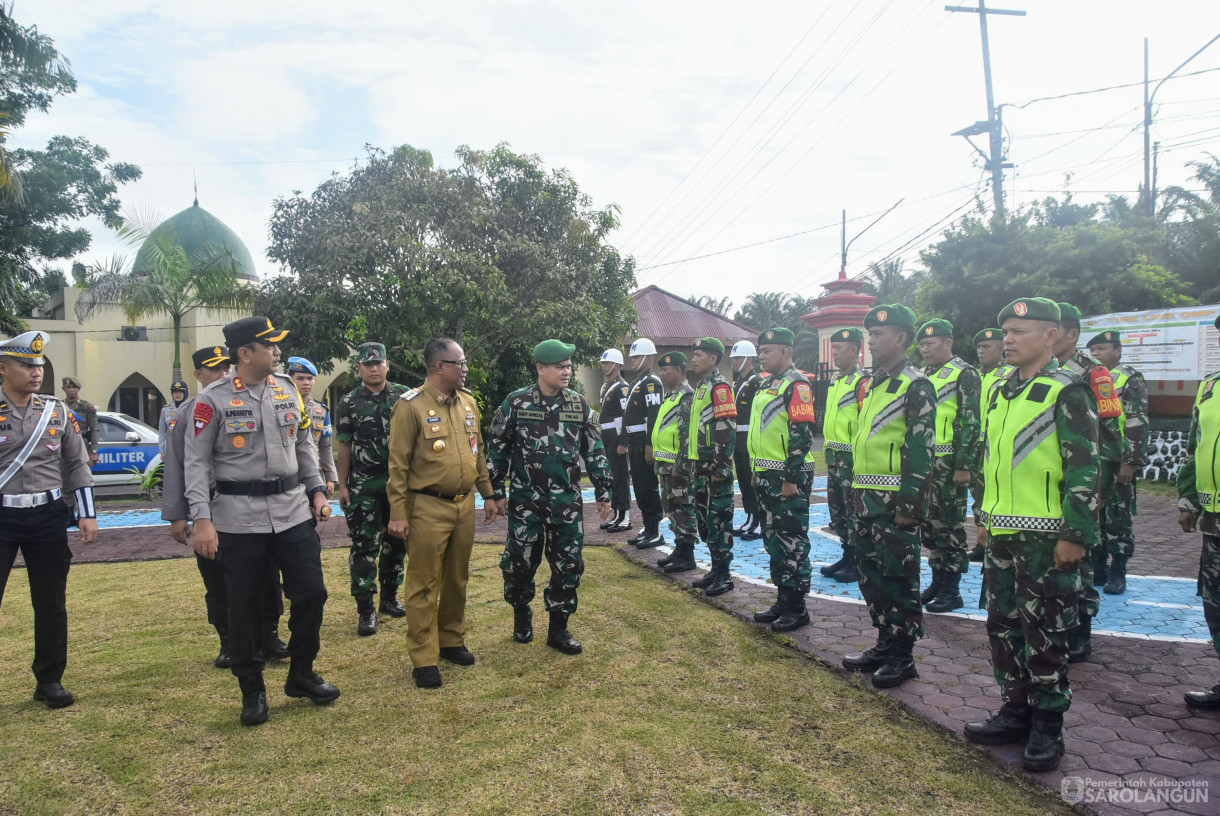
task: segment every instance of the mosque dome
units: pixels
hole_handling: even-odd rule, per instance
[[[191,258],[205,257],[226,248],[237,263],[237,279],[257,283],[258,277],[251,255],[241,239],[219,219],[198,205],[197,200],[192,206],[163,221],[151,234],[156,237],[171,240],[180,245]],[[137,254],[133,266],[134,271],[142,270],[147,262],[149,251],[146,243]]]

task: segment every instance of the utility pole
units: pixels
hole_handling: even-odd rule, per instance
[[[985,0],[978,0],[978,7],[955,6],[945,6],[945,11],[974,13],[979,15],[988,118],[985,123],[979,123],[972,127],[953,134],[967,136],[980,134],[984,124],[989,135],[989,155],[984,155],[991,172],[996,217],[1002,217],[1004,212],[1003,197],[1003,171],[1005,166],[1003,158],[1002,124],[995,105],[990,60],[988,27],[987,18],[990,14],[1013,16],[1026,16],[1026,12],[1019,10],[989,9],[985,8]]]
[[[846,230],[846,209],[842,210],[841,247],[841,267],[839,275],[839,280],[846,280],[847,251],[852,243],[875,225],[904,201],[906,197],[903,197],[852,238],[851,241],[847,241]]]

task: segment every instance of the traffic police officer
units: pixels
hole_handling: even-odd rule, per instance
[[[696,568],[694,554],[697,532],[696,511],[691,493],[689,460],[683,455],[689,443],[691,412],[695,391],[686,380],[687,357],[682,352],[670,352],[660,356],[658,363],[661,380],[666,390],[652,433],[653,460],[661,486],[661,498],[675,537],[675,544],[671,556],[657,560],[666,573],[685,572]]]
[[[18,551],[25,561],[35,619],[33,672],[36,682],[33,698],[53,709],[72,705],[75,697],[60,684],[67,662],[68,626],[66,607],[66,586],[72,554],[67,541],[67,523],[71,513],[64,500],[64,493],[73,494],[78,508],[81,544],[91,544],[98,534],[88,453],[77,421],[59,400],[39,395],[45,362],[43,354],[49,335],[34,330],[0,343],[0,377],[4,378],[0,399],[0,601]]]
[[[867,602],[878,642],[864,653],[847,655],[842,662],[848,670],[873,672],[873,685],[888,689],[918,675],[913,658],[914,643],[922,634],[922,608],[919,601],[920,550],[920,524],[926,515],[925,500],[932,472],[935,440],[936,392],[929,378],[907,361],[906,350],[915,337],[915,314],[901,304],[876,306],[864,317],[874,369],[861,403],[858,428],[853,443],[853,493],[856,509],[855,540],[861,592]]]
[[[734,367],[734,381],[732,386],[736,401],[737,413],[737,431],[734,446],[734,465],[738,484],[742,498],[742,506],[746,517],[741,526],[733,530],[734,535],[743,540],[755,540],[761,537],[761,525],[751,463],[748,448],[748,436],[752,402],[759,386],[760,376],[754,370],[754,363],[757,353],[754,343],[746,339],[733,344],[729,355]]]
[[[67,376],[62,379],[62,385],[65,396],[64,402],[73,413],[81,430],[89,455],[91,466],[97,464],[98,458],[98,444],[100,439],[96,406],[90,402],[79,397],[79,393],[82,386],[80,380],[74,377]]]
[[[475,395],[465,388],[468,366],[462,347],[452,339],[431,339],[423,352],[428,377],[422,387],[406,392],[394,405],[390,426],[387,496],[390,509],[389,534],[404,540],[410,537],[411,555],[407,565],[405,594],[410,659],[417,688],[440,687],[439,657],[459,665],[473,665],[476,657],[466,648],[464,615],[470,558],[475,534],[475,488],[485,500],[485,523],[494,522],[500,506],[493,500]]]
[[[333,452],[333,431],[330,414],[327,406],[312,398],[318,372],[315,365],[305,357],[289,357],[286,370],[297,386],[298,390],[305,402],[305,408],[311,422],[311,434],[318,449],[319,465],[326,486],[328,497],[333,491],[338,478]]]
[[[620,441],[616,450],[619,454],[628,456],[631,481],[636,501],[643,518],[643,528],[627,542],[642,548],[656,547],[664,541],[658,530],[662,512],[657,475],[649,459],[651,455],[651,437],[656,417],[664,392],[661,382],[651,371],[652,359],[657,350],[649,338],[639,338],[630,345],[629,356],[635,377],[628,392],[628,398],[623,417],[625,441]]]
[[[852,538],[855,525],[855,510],[852,488],[853,469],[852,444],[858,423],[860,396],[866,375],[860,363],[861,350],[864,334],[861,329],[852,327],[836,331],[831,337],[832,360],[837,369],[828,388],[823,426],[825,460],[828,472],[827,497],[831,527],[839,538],[843,549],[843,556],[833,564],[821,567],[821,574],[844,583],[858,581],[855,548]]]
[[[598,526],[609,532],[620,532],[631,528],[630,509],[631,505],[629,465],[626,453],[620,454],[618,449],[623,433],[623,413],[627,403],[628,384],[621,375],[624,359],[621,351],[616,348],[603,351],[600,364],[605,379],[599,397],[599,417],[602,441],[611,469],[613,483],[611,504],[613,513],[612,518]]]
[[[984,328],[974,335],[974,341],[978,363],[978,371],[981,379],[980,398],[980,440],[985,438],[986,424],[986,410],[992,388],[1000,381],[1007,378],[1013,371],[1013,367],[1004,363],[1003,332],[997,328]],[[972,514],[977,522],[978,514],[984,490],[983,474],[981,463],[972,470],[970,489],[972,504]],[[976,544],[969,554],[969,561],[982,562],[984,557],[984,550],[981,544]],[[980,445],[980,457],[984,446]]]
[[[276,329],[267,317],[255,316],[234,321],[223,328],[229,356],[237,361],[234,376],[214,383],[198,395],[185,445],[186,495],[194,525],[195,551],[207,558],[219,557],[229,596],[231,670],[242,688],[242,725],[265,723],[269,712],[263,676],[263,656],[255,650],[258,598],[264,587],[268,559],[280,570],[291,607],[289,620],[291,664],[283,692],[289,697],[307,697],[320,706],[336,700],[341,692],[312,669],[320,646],[320,629],[327,595],[320,560],[320,540],[310,521],[323,521],[330,515],[313,442],[306,436],[311,424],[292,379],[274,373],[279,366],[279,344],[288,332]]]
[[[1086,554],[1085,544],[1096,534],[1097,422],[1088,387],[1070,370],[1055,367],[1051,353],[1061,329],[1059,307],[1043,297],[1014,300],[999,313],[1007,358],[1018,370],[993,390],[988,407],[985,490],[980,516],[986,542],[987,629],[994,671],[1004,703],[996,716],[965,726],[966,739],[981,744],[1025,743],[1022,761],[1024,769],[1038,773],[1056,768],[1063,753],[1062,718],[1072,702],[1068,674],[1068,634],[1074,627],[1081,585],[1079,568]]]
[[[188,387],[185,381],[176,378],[171,384],[171,402],[163,407],[160,413],[158,422],[159,444],[160,455],[164,460],[168,428],[168,424],[175,410],[186,401],[188,394]]]

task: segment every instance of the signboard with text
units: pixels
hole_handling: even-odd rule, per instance
[[[1220,334],[1213,324],[1220,311],[1220,303],[1149,311],[1116,313],[1089,317],[1083,320],[1080,340],[1081,346],[1098,333],[1110,329],[1120,331],[1123,348],[1123,360],[1144,374],[1146,380],[1199,380],[1220,369]]]

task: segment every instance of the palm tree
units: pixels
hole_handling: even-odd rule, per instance
[[[167,314],[172,320],[174,349],[173,379],[181,379],[180,338],[182,320],[191,312],[200,308],[212,312],[251,308],[256,293],[255,288],[238,282],[237,265],[231,253],[224,247],[210,247],[192,258],[176,240],[172,227],[165,225],[153,229],[147,224],[161,219],[127,218],[117,235],[134,249],[141,251],[140,268],[126,271],[126,256],[114,256],[106,266],[96,266],[89,270],[93,282],[84,289],[76,306],[78,321],[82,323],[97,311],[120,310],[133,323],[142,317]]]
[[[727,296],[718,300],[711,296],[706,295],[698,296],[692,295],[687,298],[689,303],[711,311],[723,317],[727,317],[729,312],[733,305],[731,299]]]

